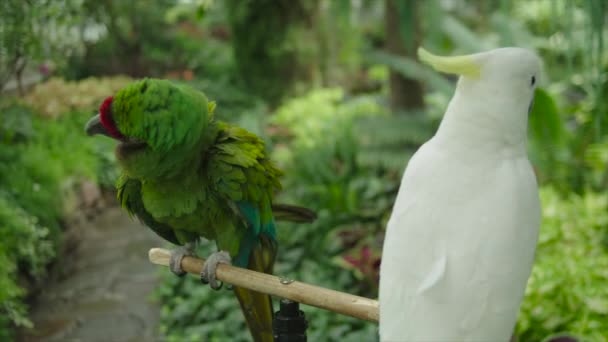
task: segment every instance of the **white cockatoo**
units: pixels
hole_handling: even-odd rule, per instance
[[[441,72],[460,75],[455,92],[436,134],[417,151],[407,165],[387,228],[380,271],[380,341],[508,341],[512,334],[533,263],[541,218],[541,213],[536,178],[527,155],[527,121],[541,69],[541,61],[533,52],[520,48],[502,48],[471,55],[448,57],[435,56],[420,47],[418,54],[420,59]]]

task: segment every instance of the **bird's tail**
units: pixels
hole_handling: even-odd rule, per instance
[[[268,295],[242,288],[234,287],[234,292],[238,299],[250,331],[255,342],[273,342],[272,324],[273,318],[273,309],[271,297]],[[277,244],[274,239],[263,234],[260,234],[260,242],[253,248],[249,258],[248,269],[271,274],[277,250]]]

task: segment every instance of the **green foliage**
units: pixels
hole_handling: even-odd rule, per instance
[[[565,137],[565,131],[560,117],[559,116],[559,110],[555,101],[551,95],[541,88],[537,88],[535,93],[533,106],[529,116],[529,124],[530,132],[533,136],[533,143],[543,142],[558,148],[563,148]]]
[[[2,111],[2,119],[0,122],[0,142],[4,144],[16,143],[26,141],[33,137],[34,133],[31,118],[32,114],[29,109],[19,105],[13,100],[9,100],[0,108]]]
[[[588,176],[591,184],[595,185],[600,189],[604,189],[608,188],[608,172],[607,168],[608,162],[608,138],[604,138],[603,141],[597,142],[599,143],[589,145],[585,152],[584,159],[587,166],[590,170]]]
[[[154,294],[163,304],[161,311],[160,333],[165,337],[168,342],[187,341],[249,341],[251,337],[247,328],[236,297],[231,291],[213,291],[207,286],[203,286],[196,277],[187,276],[180,278],[163,269],[162,276],[162,284]],[[214,251],[214,244],[210,243],[197,248],[197,254],[207,255]]]
[[[95,179],[98,162],[92,140],[86,138],[82,128],[86,120],[85,114],[75,113],[56,120],[50,120],[35,116],[30,116],[36,134],[26,143],[14,145],[0,145],[0,158],[2,162],[0,166],[0,183],[3,187],[26,211],[39,219],[42,224],[56,232],[59,228],[59,222],[63,214],[62,203],[60,199],[66,190],[62,185],[65,180],[71,177],[83,177]],[[32,115],[23,106],[23,115]]]
[[[27,270],[27,275],[39,281],[45,274],[45,266],[55,254],[54,247],[48,238],[49,230],[38,223],[38,219],[17,206],[12,197],[3,192],[0,195],[0,242],[0,287],[0,318],[0,337],[4,340],[12,337],[8,327],[10,323],[20,326],[30,327],[31,323],[27,317],[27,310],[22,300],[26,293],[23,288],[19,287],[18,276],[18,267]]]
[[[406,57],[397,56],[386,52],[379,51],[369,52],[367,56],[368,60],[374,63],[386,65],[406,77],[427,83],[432,87],[444,93],[452,93],[454,88],[453,84],[434,71],[416,61],[410,59]]]
[[[35,37],[32,26],[25,20],[27,16],[27,11],[31,9],[31,4],[18,1],[9,1],[2,1],[1,7],[3,15],[0,24],[0,40],[3,44],[0,44],[0,59],[2,86],[13,73],[18,66],[20,56],[24,55],[29,50],[35,50],[40,43]]]
[[[205,0],[197,0],[188,2],[176,2],[166,14],[165,22],[170,25],[178,25],[172,28],[175,32],[171,49],[175,51],[185,50],[179,53],[164,51],[167,58],[171,59],[175,67],[184,67],[192,70],[199,75],[204,75],[204,80],[223,81],[232,80],[238,77],[235,70],[233,47],[229,40],[230,36],[226,12],[223,1]]]
[[[556,103],[554,99],[548,92],[541,88],[537,88],[535,96],[533,108],[529,116],[529,122],[528,124],[530,137],[528,147],[530,159],[535,167],[537,172],[539,183],[555,182],[566,177],[569,172],[567,162],[569,155],[565,145],[572,136],[565,129]]]
[[[180,278],[163,269],[161,276],[161,285],[155,293],[155,297],[162,303],[160,332],[167,342],[189,341],[226,341],[245,342],[251,339],[237,300],[233,293],[228,290],[214,291],[201,284],[197,277],[189,276]],[[304,251],[298,237],[280,240],[279,262],[275,268],[275,274],[343,291],[356,291],[358,280],[352,276],[351,272],[331,264],[331,260],[327,260],[327,264],[319,265],[318,260],[307,260],[309,251]],[[312,341],[367,341],[376,340],[378,325],[303,305],[301,308],[305,313],[310,325],[307,338]],[[278,225],[279,236],[289,236],[291,232],[298,232],[297,227],[285,227]],[[216,249],[208,243],[198,248],[197,255],[208,255]],[[273,307],[278,310],[278,301]]]
[[[315,204],[320,208],[327,208],[339,214],[344,210],[357,210],[357,208],[348,208],[348,202],[340,199],[343,195],[342,190],[357,183],[354,178],[372,176],[361,168],[358,162],[359,141],[355,134],[355,118],[374,117],[380,120],[386,115],[383,110],[373,98],[367,97],[356,98],[345,101],[342,91],[338,89],[325,89],[313,91],[304,97],[293,99],[278,109],[270,122],[287,130],[287,139],[283,141],[277,139],[274,156],[286,173],[285,186],[292,193],[298,193],[299,200]],[[359,201],[359,196],[354,196],[353,201]],[[328,201],[318,202],[319,197]]]
[[[588,193],[582,196],[572,194],[567,198],[562,198],[551,186],[541,190],[541,199],[543,207],[543,221],[537,251],[536,261],[528,285],[525,299],[522,305],[517,330],[521,341],[538,341],[551,334],[558,332],[569,332],[589,341],[605,341],[608,333],[608,289],[606,285],[608,278],[608,196],[604,194]]]
[[[15,76],[20,78],[24,69],[29,62],[41,62],[47,59],[61,55],[62,59],[56,60],[57,64],[63,65],[66,61],[65,57],[74,53],[79,48],[79,41],[74,35],[75,30],[69,30],[78,20],[77,11],[78,1],[70,0],[47,1],[43,0],[22,1],[16,0],[5,0],[0,5],[0,50],[0,91],[11,77]]]
[[[101,139],[92,145],[90,150],[91,156],[95,158],[96,162],[96,168],[94,171],[98,185],[105,189],[114,189],[120,173],[116,161],[114,149],[116,142],[110,139]]]
[[[374,130],[372,122],[386,120],[387,114],[374,97],[366,96],[345,98],[340,89],[319,89],[311,92],[305,96],[291,100],[278,109],[271,121],[287,131],[276,137],[274,156],[285,172],[283,201],[296,203],[318,210],[319,219],[309,226],[286,226],[293,233],[281,235],[279,230],[280,246],[287,246],[280,255],[295,263],[283,267],[280,262],[276,267],[299,279],[305,279],[321,271],[307,272],[312,267],[326,270],[332,277],[310,279],[313,283],[324,284],[330,279],[341,279],[337,284],[327,284],[331,288],[374,296],[377,289],[378,256],[367,255],[364,250],[379,250],[379,240],[375,238],[382,228],[396,191],[393,174],[376,165],[365,164],[363,141],[373,141],[374,135],[365,129]],[[356,123],[360,120],[367,120],[371,126],[358,132]],[[356,329],[366,329],[363,325]]]
[[[27,290],[20,287],[19,277],[26,277],[35,284],[42,280],[48,263],[52,261],[61,242],[61,222],[67,214],[65,204],[71,190],[68,185],[82,178],[96,179],[101,149],[95,145],[94,141],[85,136],[82,128],[89,114],[79,113],[66,114],[55,120],[45,118],[35,114],[31,109],[13,100],[0,102],[0,111],[3,119],[0,128],[0,239],[0,312],[0,339],[10,338],[9,325],[30,326],[25,306],[22,302]]]
[[[221,77],[232,73],[232,50],[230,44],[223,42],[224,28],[216,29],[213,22],[209,23],[206,17],[200,22],[196,16],[183,15],[185,9],[194,3],[185,4],[168,0],[150,2],[145,0],[127,1],[94,1],[84,0],[79,12],[83,16],[87,26],[91,32],[88,38],[84,37],[84,52],[70,58],[71,67],[64,70],[64,75],[73,79],[77,79],[94,75],[125,74],[136,77],[148,76],[190,79],[197,73],[205,74],[206,77]]]
[[[356,132],[362,148],[358,154],[358,159],[362,165],[373,167],[381,167],[391,171],[400,173],[405,167],[409,159],[420,146],[432,136],[438,126],[438,122],[425,112],[408,112],[406,113],[397,113],[381,119],[373,118],[362,118],[356,122]]]
[[[305,58],[307,54],[313,55],[317,54],[305,43],[310,40],[307,28],[311,25],[318,1],[284,0],[230,0],[225,3],[233,36],[232,39],[235,59],[239,76],[251,92],[265,99],[272,105],[277,104],[282,97],[292,91],[296,80],[310,80],[312,76],[308,67],[309,62]]]
[[[155,297],[162,303],[160,332],[167,341],[249,341],[250,337],[237,301],[233,293],[225,290],[216,292],[201,284],[197,278],[190,276],[179,278],[163,269],[162,276],[162,284],[156,292]],[[279,259],[275,267],[275,274],[342,291],[361,293],[361,286],[351,270],[343,268],[336,260],[342,247],[331,238],[335,235],[320,236],[310,232],[309,227],[280,224],[277,226],[279,239]],[[310,323],[308,334],[309,340],[328,341],[365,341],[374,340],[377,335],[376,324],[334,314],[327,311],[306,306],[302,306]],[[332,224],[333,218],[325,212],[313,229],[323,229]],[[210,243],[200,247],[196,252],[200,255],[207,255],[216,249]],[[314,239],[307,243],[306,239]]]
[[[317,41],[313,44],[317,48],[309,53],[313,59],[316,53],[320,83],[324,86],[335,86],[342,85],[349,89],[356,89],[365,86],[366,79],[364,65],[364,57],[359,51],[374,43],[370,37],[378,33],[378,23],[382,13],[378,10],[383,6],[383,1],[362,1],[355,7],[351,0],[318,0],[318,10],[315,14],[313,27]]]
[[[102,187],[113,188],[118,175],[113,148],[115,144],[111,139],[86,139],[83,132],[83,126],[90,114],[96,111],[102,101],[107,97],[112,95],[132,81],[129,77],[120,76],[116,77],[92,77],[78,81],[68,81],[57,78],[52,78],[45,82],[38,84],[25,96],[24,101],[41,115],[48,118],[60,118],[56,120],[44,120],[38,117],[32,125],[32,114],[24,115],[19,115],[18,107],[6,107],[3,114],[8,116],[8,120],[3,121],[0,125],[10,125],[17,136],[33,136],[34,131],[39,132],[37,141],[43,141],[48,140],[52,145],[42,147],[42,154],[46,153],[46,148],[51,149],[53,154],[60,159],[54,159],[64,167],[79,167],[79,161],[84,160],[83,169],[79,170],[67,170],[68,172],[77,171],[82,171],[81,174],[97,180]],[[65,153],[71,149],[81,153]],[[36,153],[33,147],[34,151],[31,159],[35,159]],[[37,162],[44,162],[44,155]]]
[[[255,120],[259,119],[261,115],[265,113],[267,108],[266,104],[262,99],[248,91],[226,80],[216,80],[199,79],[186,83],[205,93],[208,99],[215,101],[217,105],[217,109],[215,113],[218,119],[230,122],[233,122],[244,117],[249,117]]]

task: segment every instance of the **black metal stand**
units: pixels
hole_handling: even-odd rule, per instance
[[[306,331],[308,325],[304,313],[299,308],[299,303],[285,299],[281,299],[280,304],[280,309],[275,314],[273,322],[273,333],[275,342],[307,342]]]

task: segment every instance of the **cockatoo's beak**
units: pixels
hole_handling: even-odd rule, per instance
[[[420,46],[417,51],[418,56],[421,61],[428,64],[438,71],[446,73],[459,75],[472,78],[477,78],[480,74],[481,65],[476,60],[475,55],[469,55],[445,57],[432,54]]]

